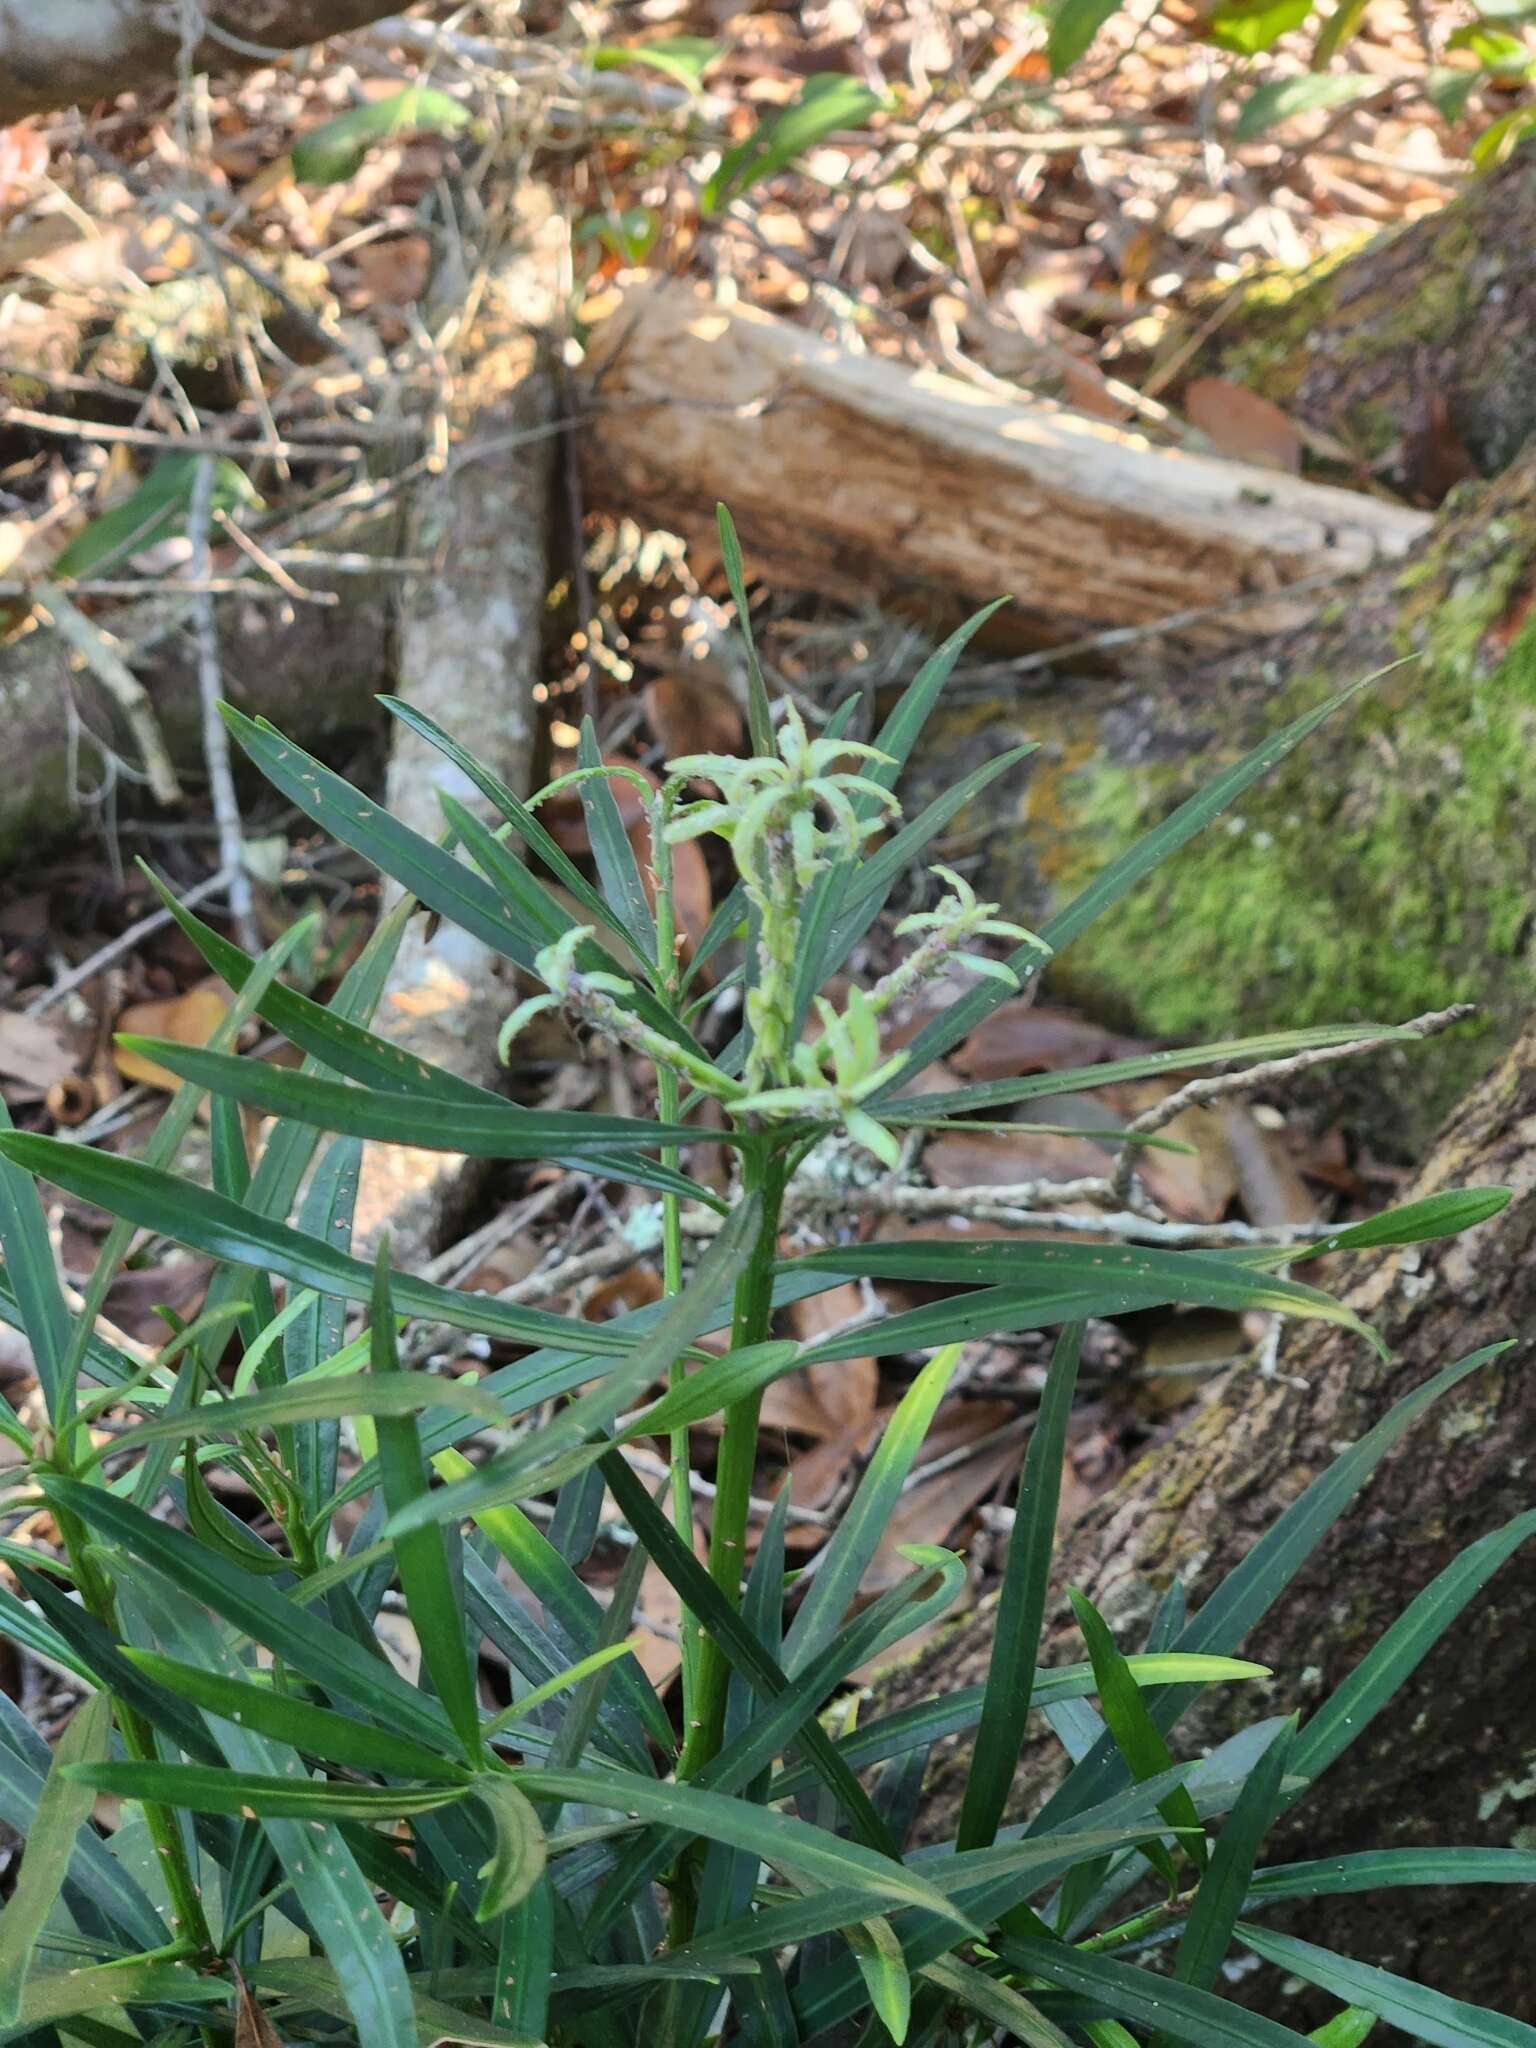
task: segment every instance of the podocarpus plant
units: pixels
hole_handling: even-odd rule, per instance
[[[870,745],[852,745],[841,713],[814,739],[787,705],[776,730],[754,660],[750,760],[681,760],[653,799],[654,909],[588,731],[575,775],[596,863],[594,886],[517,797],[408,704],[389,707],[464,770],[502,823],[443,798],[451,845],[424,841],[264,725],[226,714],[245,750],[290,799],[407,889],[326,1008],[279,979],[300,929],[255,962],[178,905],[177,921],[236,999],[209,1049],[143,1043],[184,1081],[141,1162],[34,1135],[0,1135],[0,1312],[31,1340],[47,1418],[33,1430],[0,1403],[8,1508],[50,1511],[59,1553],[0,1543],[25,1598],[0,1588],[0,1630],[77,1678],[86,1699],[51,1754],[0,1693],[0,1816],[26,1843],[0,1929],[0,2042],[275,2041],[625,2044],[963,2042],[1279,2048],[1297,2035],[1221,1996],[1228,1953],[1261,1955],[1341,2001],[1327,2038],[1350,2044],[1376,2014],[1429,2041],[1516,2043],[1530,2030],[1264,1926],[1269,1902],[1381,1885],[1532,1881],[1536,1855],[1450,1846],[1272,1867],[1261,1859],[1270,1825],[1329,1772],[1536,1518],[1488,1534],[1418,1598],[1304,1726],[1288,1708],[1293,1677],[1238,1660],[1244,1641],[1410,1425],[1493,1353],[1449,1362],[1319,1477],[1196,1613],[1170,1584],[1144,1643],[1126,1647],[1076,1594],[1085,1661],[1037,1671],[1064,1446],[1084,1320],[1177,1301],[1334,1319],[1375,1340],[1339,1302],[1281,1272],[1309,1246],[1187,1252],[1066,1240],[852,1245],[781,1258],[780,1211],[804,1161],[899,1163],[899,1135],[1097,1081],[1358,1041],[1361,1027],[1144,1056],[1112,1068],[913,1096],[903,1086],[1321,722],[1324,705],[1234,767],[1034,935],[1005,922],[942,869],[937,905],[896,927],[906,950],[882,980],[825,998],[902,871],[1008,755],[898,829],[892,787],[972,622],[927,663]],[[347,1250],[363,1139],[563,1164],[654,1195],[665,1299],[600,1325],[432,1284]],[[944,1549],[911,1545],[905,1580],[861,1604],[860,1583],[966,1338],[1059,1329],[1021,1479],[986,1684],[860,1723],[823,1713],[848,1678],[955,1602],[965,1571]],[[552,1006],[654,1065],[657,1119],[532,1111],[408,1057],[366,1023],[414,903],[457,920],[543,985],[507,1022],[509,1046],[533,1008]],[[778,1374],[869,1352],[922,1362],[811,1574],[786,1572],[783,1496],[747,1551],[759,1395]],[[217,1262],[203,1312],[152,1356],[131,1356],[97,1322],[108,1285],[138,1229],[197,1248]],[[775,1310],[855,1276],[945,1282],[947,1298],[803,1346],[774,1335]],[[675,941],[667,848],[701,831],[727,838],[739,879],[686,967]],[[34,1174],[118,1217],[78,1309],[60,1288]],[[637,1588],[654,1564],[684,1610],[680,1709],[669,1711],[628,1651]],[[1344,1252],[1448,1234],[1495,1212],[1504,1194],[1476,1189],[1400,1209],[1322,1241]],[[955,1840],[912,1846],[930,1747],[973,1731],[975,1755]],[[400,1357],[401,1322],[480,1332],[521,1350],[510,1365],[461,1380]],[[1212,1755],[1178,1759],[1169,1740],[1202,1687],[1245,1686],[1254,1718]],[[718,1103],[738,1184],[728,1203],[689,1183],[678,1162],[703,1099]],[[1062,1740],[1061,1782],[1031,1820],[1007,1818],[1018,1751],[1036,1715]],[[703,1042],[698,967],[740,934],[741,1032],[727,1045]],[[967,987],[898,1054],[881,1047],[881,1020],[939,970]],[[705,1564],[695,1552],[689,1427],[724,1414]],[[607,1494],[633,1542],[605,1607],[581,1578]],[[212,1092],[212,1187],[178,1176],[174,1162],[201,1091]],[[420,1642],[416,1681],[382,1655],[374,1621],[393,1587]],[[307,1056],[297,1072],[234,1056],[241,1023],[258,1014]],[[219,1503],[208,1466],[234,1469],[280,1533],[271,1545]],[[625,1453],[637,1438],[666,1447],[671,1480],[657,1499]],[[510,1667],[512,1703],[493,1712],[478,1682],[482,1640]],[[276,1118],[253,1163],[238,1106]],[[122,1802],[110,1835],[90,1818],[98,1792]]]

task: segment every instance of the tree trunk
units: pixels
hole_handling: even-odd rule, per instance
[[[337,578],[333,606],[234,595],[217,601],[223,692],[237,706],[270,719],[303,743],[334,754],[348,738],[378,728],[377,692],[390,686],[394,580],[385,574]],[[114,761],[142,771],[143,755],[117,704],[58,632],[41,627],[10,646],[0,645],[0,705],[10,753],[27,771],[0,781],[0,861],[59,836],[88,812],[86,795],[116,771]],[[169,757],[192,791],[202,784],[202,731],[195,651],[186,632],[187,601],[168,593],[100,618],[144,686]],[[399,552],[394,517],[376,522],[371,544],[381,555]],[[347,545],[367,548],[371,535],[353,528]]]
[[[1296,274],[1270,272],[1240,290],[1233,312],[1218,324],[1193,369],[1213,370],[1250,386],[1357,452],[1387,481],[1432,504],[1463,474],[1494,474],[1510,463],[1536,427],[1536,147],[1528,146],[1446,208],[1373,240],[1364,250]]]
[[[1361,1273],[1346,1298],[1389,1342],[1390,1364],[1336,1325],[1296,1325],[1281,1351],[1279,1380],[1245,1367],[1228,1372],[1179,1431],[1144,1457],[1066,1536],[1056,1583],[1085,1588],[1130,1646],[1139,1643],[1156,1594],[1178,1576],[1196,1607],[1304,1486],[1404,1394],[1455,1358],[1513,1334],[1522,1341],[1421,1420],[1244,1649],[1276,1671],[1265,1711],[1305,1710],[1334,1688],[1411,1598],[1470,1542],[1530,1506],[1536,1411],[1527,1379],[1536,1306],[1536,1024],[1447,1124],[1412,1194],[1483,1182],[1511,1186],[1516,1198],[1500,1217],[1465,1237],[1385,1255]],[[1450,1631],[1386,1711],[1287,1822],[1264,1860],[1321,1857],[1367,1847],[1536,1844],[1536,1691],[1530,1683],[1530,1645],[1536,1625],[1536,1568],[1518,1553]],[[1402,1891],[1325,1901],[1297,1916],[1298,1932],[1442,1990],[1536,2020],[1536,1958],[1528,1939],[1529,1899],[1521,1887],[1476,1887],[1461,1893]],[[984,1673],[995,1617],[990,1600],[878,1688],[880,1711],[976,1682]],[[1214,1688],[1175,1741],[1183,1755],[1228,1733],[1243,1709],[1237,1691]],[[923,1828],[933,1838],[951,1834],[967,1764],[959,1749],[943,1759]],[[1017,1811],[1032,1809],[1060,1766],[1043,1737],[1027,1748],[1017,1786]],[[1045,1662],[1065,1662],[1081,1654],[1062,1600],[1054,1607]],[[1280,2017],[1274,1979],[1242,1996]]]
[[[180,59],[179,6],[151,0],[0,0],[0,125],[74,103],[113,98],[124,91],[169,83],[176,78]],[[269,61],[270,52],[297,48],[348,31],[390,13],[399,0],[206,0],[196,11],[206,25],[191,54],[192,69],[226,73]]]

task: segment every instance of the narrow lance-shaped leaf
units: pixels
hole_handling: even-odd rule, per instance
[[[1214,1989],[1247,1893],[1256,1857],[1281,1805],[1283,1783],[1295,1735],[1294,1719],[1285,1724],[1249,1777],[1220,1834],[1200,1883],[1176,1953],[1173,1974],[1181,1981],[1205,1990]]]
[[[1093,1664],[1102,1715],[1135,1781],[1151,1779],[1172,1768],[1173,1760],[1108,1627],[1088,1597],[1072,1587],[1068,1595]],[[1197,1811],[1188,1790],[1182,1786],[1170,1793],[1159,1809],[1171,1828],[1181,1830],[1180,1841],[1202,1872],[1206,1865],[1206,1842]],[[1177,1890],[1177,1875],[1165,1852],[1150,1846],[1145,1852]]]
[[[1492,2010],[1475,2006],[1408,1979],[1289,1935],[1239,1922],[1237,1936],[1255,1955],[1400,2029],[1413,2038],[1444,2048],[1536,2048],[1536,2028]]]
[[[129,1222],[218,1257],[264,1267],[286,1279],[360,1303],[371,1298],[372,1275],[369,1266],[291,1227],[256,1215],[233,1202],[142,1163],[59,1140],[27,1134],[0,1134],[0,1154],[77,1196],[109,1210]],[[402,1311],[521,1342],[592,1353],[617,1353],[629,1349],[629,1342],[614,1325],[587,1324],[576,1330],[561,1316],[461,1293],[400,1274],[393,1282],[394,1301]]]
[[[89,1821],[94,1795],[74,1778],[74,1767],[104,1760],[111,1727],[110,1697],[99,1691],[79,1707],[60,1740],[27,1836],[21,1862],[9,1902],[0,1913],[0,2024],[13,2025],[20,2017],[24,1984],[39,1939],[65,1881],[79,1830]]]
[[[1356,694],[1400,663],[1394,663],[1338,692],[1282,729],[1208,784],[1108,866],[1042,928],[1039,937],[1057,954],[1165,859],[1182,847]],[[929,1023],[907,1046],[904,1075],[915,1075],[969,1034],[1010,993],[1003,985],[987,981]],[[1022,982],[1033,978],[1041,967],[1041,957],[1034,947],[1024,944],[1007,961]],[[899,1076],[870,1101],[870,1107],[900,1088]]]
[[[822,1553],[809,1590],[785,1638],[783,1664],[790,1675],[811,1661],[834,1637],[884,1534],[889,1518],[960,1357],[960,1346],[951,1344],[929,1361],[909,1388],[892,1417],[850,1503]]]
[[[421,1647],[424,1662],[470,1763],[479,1762],[482,1750],[477,1682],[468,1657],[458,1597],[450,1569],[442,1529],[431,1522],[391,1536],[407,1611]],[[430,1495],[430,1479],[414,1415],[392,1416],[380,1412],[374,1420],[383,1499],[391,1516],[400,1516]],[[401,1374],[392,1304],[386,1233],[377,1255],[371,1310],[371,1363],[374,1374],[388,1381]]]
[[[482,1773],[474,1780],[473,1794],[491,1816],[495,1842],[494,1853],[479,1874],[486,1882],[477,1915],[483,1921],[494,1919],[520,1905],[543,1876],[546,1862],[545,1834],[531,1803],[507,1774]]]
[[[957,1828],[957,1848],[965,1850],[992,1842],[1004,1813],[1032,1703],[1032,1686],[1048,1594],[1063,1461],[1081,1351],[1082,1325],[1074,1324],[1065,1329],[1056,1344],[1020,1479],[976,1741]]]
[[[751,1195],[737,1203],[729,1219],[705,1252],[688,1287],[667,1302],[662,1313],[621,1366],[615,1367],[597,1389],[571,1402],[558,1416],[467,1477],[391,1515],[390,1532],[476,1513],[483,1507],[516,1497],[525,1479],[539,1492],[602,1456],[608,1447],[605,1434],[617,1413],[667,1371],[695,1338],[719,1320],[719,1304],[747,1263],[756,1234],[760,1203]]]
[[[467,1783],[462,1765],[405,1736],[315,1704],[293,1693],[181,1662],[154,1651],[125,1647],[122,1654],[146,1675],[196,1707],[310,1755],[360,1771],[437,1780],[460,1785]]]

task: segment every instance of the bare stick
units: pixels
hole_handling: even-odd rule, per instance
[[[228,736],[219,712],[221,674],[215,606],[211,596],[203,592],[193,599],[192,617],[198,660],[198,682],[202,716],[203,749],[215,819],[219,832],[220,863],[228,878],[230,910],[238,942],[250,954],[261,950],[254,917],[250,880],[245,868],[242,826],[230,761]],[[189,571],[194,581],[207,580],[211,569],[210,530],[215,466],[213,457],[204,454],[198,460],[189,507],[188,536],[191,546]]]
[[[171,921],[170,910],[159,908],[140,919],[103,945],[27,1004],[24,1014],[34,1016],[41,1014]],[[183,907],[190,909],[223,887],[229,877],[221,870],[186,891],[180,898]]]
[[[122,656],[114,639],[77,609],[59,586],[45,583],[36,587],[36,600],[41,611],[82,658],[120,708],[140,749],[145,774],[156,801],[164,805],[179,803],[182,793],[147,693]]]
[[[1233,1072],[1193,1079],[1128,1125],[1126,1135],[1142,1135],[1162,1129],[1187,1108],[1247,1092],[1275,1080],[1290,1077],[1320,1065],[1375,1052],[1391,1044],[1433,1037],[1476,1013],[1476,1004],[1462,1003],[1414,1019],[1389,1033],[1367,1036],[1339,1045],[1312,1049]],[[1127,1147],[1118,1162],[1110,1184],[1112,1200],[1127,1201],[1135,1177],[1136,1147]]]

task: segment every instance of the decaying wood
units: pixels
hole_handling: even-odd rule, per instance
[[[1313,606],[1282,598],[1285,585],[1401,555],[1425,529],[1423,514],[1273,472],[1150,446],[1141,436],[1022,398],[1014,403],[941,374],[850,352],[747,306],[716,306],[681,285],[635,290],[597,332],[589,362],[584,479],[589,501],[673,527],[692,539],[711,532],[716,500],[728,503],[754,565],[782,587],[819,589],[851,602],[927,603],[939,611],[1008,593],[1027,629],[1049,642],[1112,626],[1137,626],[1255,592],[1277,594],[1206,628],[1224,644],[1299,623]]]
[[[271,55],[346,32],[392,11],[390,0],[206,0],[190,11],[155,0],[0,0],[0,125],[77,102],[110,99],[127,90],[171,82],[177,77],[183,15],[201,29],[189,54],[193,70],[236,71],[270,60]]]
[[[1055,1583],[1085,1588],[1129,1645],[1139,1642],[1158,1592],[1177,1575],[1196,1607],[1307,1483],[1403,1395],[1454,1359],[1511,1335],[1518,1343],[1421,1420],[1244,1648],[1276,1671],[1263,1710],[1307,1709],[1335,1687],[1409,1600],[1472,1541],[1530,1507],[1536,1407],[1529,1382],[1536,1317],[1536,1024],[1447,1124],[1410,1196],[1479,1183],[1511,1187],[1515,1198],[1499,1218],[1462,1237],[1382,1256],[1361,1273],[1345,1297],[1389,1342],[1389,1363],[1338,1326],[1297,1325],[1280,1352],[1280,1380],[1246,1367],[1226,1373],[1186,1425],[1144,1458],[1068,1532]],[[1517,1552],[1383,1712],[1287,1823],[1268,1861],[1381,1847],[1462,1844],[1531,1846],[1536,1819],[1536,1690],[1530,1685],[1529,1646],[1536,1621],[1536,1559]],[[1327,1899],[1292,1923],[1316,1939],[1450,1993],[1536,2019],[1536,1956],[1525,1933],[1529,1907],[1521,1888],[1476,1887]],[[977,1681],[984,1674],[996,1612],[990,1600],[879,1688],[881,1711]],[[1180,1730],[1181,1753],[1220,1738],[1252,1703],[1216,1687]],[[930,1837],[948,1836],[965,1780],[965,1750],[944,1758],[922,1826]],[[1044,1738],[1026,1748],[1016,1788],[1017,1810],[1028,1811],[1060,1767]],[[1053,1610],[1046,1662],[1064,1662],[1081,1653],[1062,1599]],[[1273,1977],[1245,1996],[1280,2017]]]
[[[474,750],[482,764],[515,790],[526,788],[535,726],[534,688],[542,655],[542,619],[549,582],[548,525],[555,388],[544,340],[562,265],[563,227],[538,187],[521,194],[515,252],[494,268],[455,383],[448,463],[441,475],[416,488],[408,517],[408,553],[432,566],[406,584],[399,627],[397,692]],[[416,1053],[482,1085],[495,1080],[497,1026],[513,1002],[504,959],[447,920],[433,931],[415,919],[402,944],[375,1020],[379,1029]],[[358,1233],[365,1244],[388,1225],[397,1264],[412,1266],[437,1248],[472,1194],[484,1164],[437,1151],[371,1146],[365,1157],[358,1207]],[[391,743],[386,808],[431,840],[446,829],[439,796],[444,791],[485,814],[489,810],[467,777],[436,750],[401,726]]]

